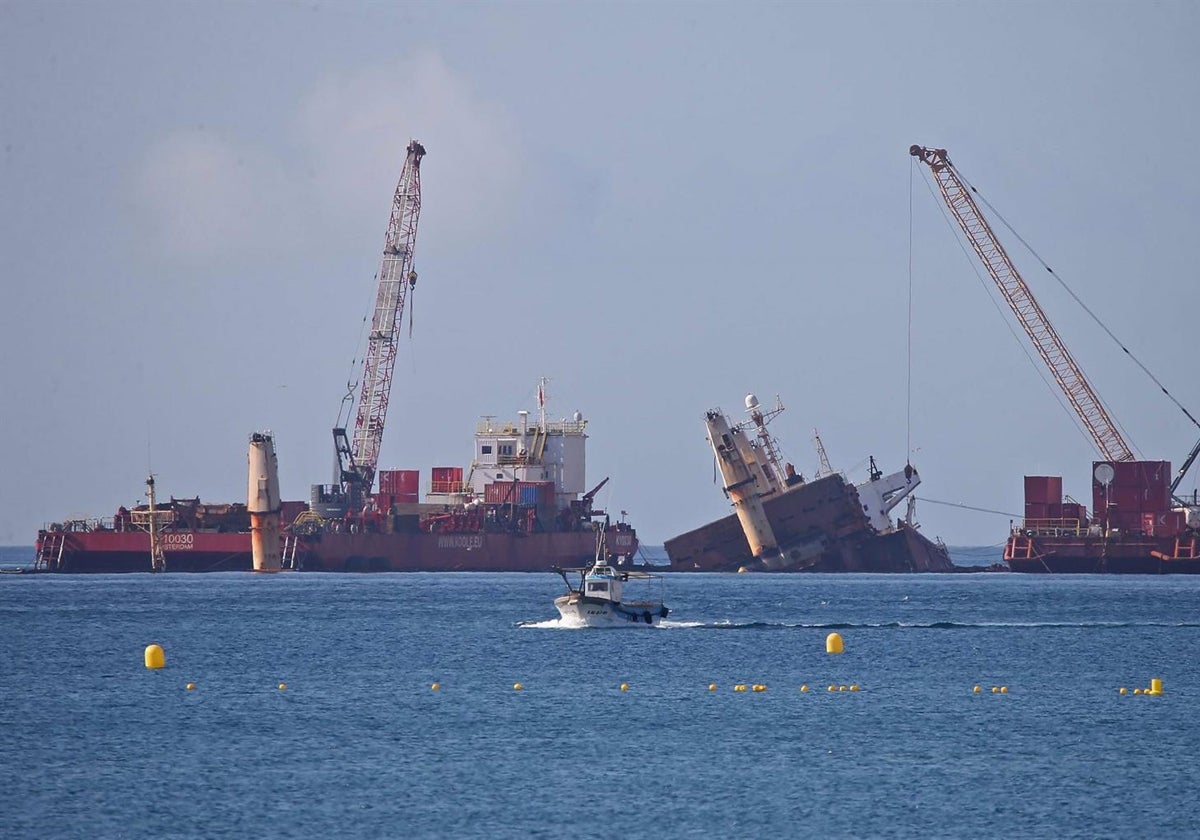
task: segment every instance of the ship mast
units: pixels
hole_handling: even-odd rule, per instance
[[[959,175],[944,149],[933,149],[912,145],[909,153],[930,167],[943,199],[1054,378],[1088,431],[1097,449],[1107,461],[1132,461],[1135,455],[1022,278],[971,195],[971,189]]]
[[[407,297],[416,284],[417,274],[413,268],[417,229],[421,205],[420,164],[426,151],[422,144],[414,140],[408,144],[406,159],[395,193],[384,244],[377,296],[363,366],[361,387],[352,442],[347,439],[347,430],[339,425],[333,431],[342,485],[356,487],[363,495],[370,492],[377,469],[398,346],[398,335],[403,319]]]

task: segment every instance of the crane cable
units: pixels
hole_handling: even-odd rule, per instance
[[[1199,429],[1200,423],[1163,385],[1160,381],[1117,337],[1112,331],[1079,297],[1020,235],[969,181],[962,177],[955,167],[955,171],[972,192],[978,195],[980,199],[1013,235],[1062,287],[1091,318],[1154,383],[1183,413]]]
[[[1015,519],[1019,519],[1023,518],[1021,515],[1003,511],[966,505],[961,503],[950,502],[930,499],[926,497],[913,497],[918,501],[925,503],[955,507],[980,512],[1005,516]]]

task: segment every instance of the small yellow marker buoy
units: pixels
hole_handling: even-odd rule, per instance
[[[195,689],[195,684],[193,683],[188,683],[186,686],[186,690],[191,691]]]
[[[981,693],[981,688],[978,684],[973,687],[973,693],[977,693],[975,694]]]
[[[999,693],[999,687],[995,686],[991,687],[991,691],[994,695],[995,694]]]
[[[809,687],[805,684],[802,684],[799,690],[803,693],[807,693],[809,691]]]
[[[1000,689],[1000,693],[1003,694],[1007,694],[1008,690],[1007,686],[1001,686]]]
[[[1133,692],[1136,695],[1141,695],[1142,693],[1142,689],[1140,688],[1135,688]]]
[[[157,644],[150,644],[145,648],[144,655],[145,668],[154,670],[161,669],[165,666],[165,655],[162,647]]]
[[[440,690],[440,683],[436,682],[434,682],[431,686],[431,690],[436,691]]]
[[[514,682],[513,688],[514,690],[519,691],[523,689],[523,685],[519,682],[515,683]]]
[[[828,635],[826,641],[826,650],[827,654],[842,654],[844,650],[844,643],[840,634],[833,632]]]
[[[838,689],[833,685],[829,685],[828,687],[828,691],[830,692],[834,692]]]
[[[1119,690],[1119,694],[1122,695],[1126,695],[1127,693],[1127,688],[1122,686]]]
[[[278,689],[282,691],[282,690],[286,690],[286,683],[279,683],[278,685]]]
[[[1152,678],[1149,693],[1153,695],[1162,695],[1162,682],[1161,678]]]
[[[746,567],[742,566],[740,566],[736,572],[740,574],[744,573],[748,573]]]
[[[767,688],[765,684],[756,684],[752,687],[754,692],[763,692]]]
[[[620,690],[623,692],[627,692],[629,687],[627,683],[623,683],[620,686]]]
[[[847,686],[845,685],[839,685],[838,690],[839,692],[843,692],[847,690]]]
[[[710,692],[715,691],[717,690],[717,686],[715,683],[711,683],[710,685],[709,683],[708,689]]]
[[[850,691],[854,692],[858,692],[860,689],[858,685],[856,684],[852,684],[849,688]]]

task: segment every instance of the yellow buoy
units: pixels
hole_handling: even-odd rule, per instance
[[[431,690],[436,691],[440,690],[440,683],[436,682],[434,682],[431,686]]]
[[[746,567],[742,566],[740,566],[736,572],[740,574],[744,573],[748,573]]]
[[[186,690],[191,691],[195,689],[195,684],[193,683],[188,683],[186,686]]]
[[[827,654],[842,654],[844,650],[844,643],[840,634],[835,632],[828,634],[826,641],[826,650]]]
[[[763,692],[767,688],[765,684],[757,684],[753,686],[753,691],[758,692]]]
[[[282,690],[286,690],[286,683],[279,683],[278,685],[278,689],[282,691]]]
[[[850,691],[855,692],[859,691],[860,689],[858,685],[856,684],[852,684],[849,688]]]
[[[838,690],[839,692],[843,692],[847,690],[847,686],[845,685],[839,685]]]
[[[838,689],[833,685],[829,685],[828,687],[828,691],[830,692],[834,692]]]
[[[514,683],[513,688],[514,690],[519,691],[523,689],[523,685],[521,683],[517,682],[518,683]]]
[[[1151,684],[1149,693],[1155,695],[1162,695],[1162,682],[1161,678],[1151,678]]]
[[[799,690],[803,693],[807,693],[809,689],[809,688],[806,684],[802,684]]]
[[[981,688],[978,684],[973,687],[973,693],[977,693],[975,694],[981,693]]]
[[[622,683],[620,686],[620,690],[623,692],[628,691],[629,687],[627,683]]]
[[[1000,689],[1000,693],[1003,694],[1007,694],[1008,690],[1007,686],[1001,686]]]
[[[994,694],[999,693],[999,687],[995,686],[991,687],[991,692]]]
[[[716,691],[718,686],[714,683],[710,683],[707,689],[711,692],[712,691]]]
[[[147,669],[157,670],[165,667],[165,655],[162,647],[157,644],[150,644],[145,648],[144,655],[144,662]]]
[[[1122,695],[1126,695],[1127,693],[1127,688],[1122,686],[1119,690],[1119,694]]]
[[[1142,693],[1142,689],[1140,688],[1135,688],[1133,692],[1136,695],[1141,695]]]

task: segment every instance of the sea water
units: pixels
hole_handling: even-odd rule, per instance
[[[661,628],[562,629],[551,601],[564,587],[553,574],[219,574],[202,575],[0,575],[0,833],[5,838],[330,837],[426,838],[821,837],[1179,837],[1200,835],[1194,783],[1200,744],[1200,577],[1062,577],[997,574],[913,575],[666,575],[664,597],[673,612]],[[149,643],[164,647],[166,667],[147,671],[142,654]],[[845,653],[826,655],[825,638],[834,631],[844,637]],[[1162,696],[1135,694],[1162,678]],[[24,560],[8,552],[0,567]]]

